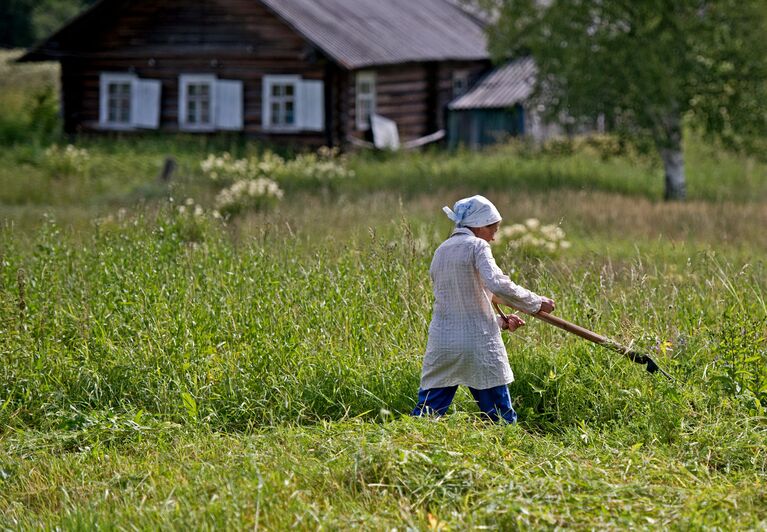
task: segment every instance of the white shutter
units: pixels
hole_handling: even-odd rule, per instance
[[[100,83],[99,123],[102,127],[108,125],[108,87],[109,79],[108,74],[100,73]]]
[[[216,125],[218,129],[227,130],[241,130],[243,127],[243,86],[242,81],[236,80],[217,80],[216,85]]]
[[[299,107],[299,128],[304,130],[313,131],[323,131],[325,127],[324,106],[324,86],[322,81],[310,80],[301,80],[300,85],[299,96],[300,100]]]
[[[157,80],[136,79],[133,84],[132,89],[132,106],[131,113],[133,126],[142,128],[157,129],[159,126],[160,112],[161,82]]]

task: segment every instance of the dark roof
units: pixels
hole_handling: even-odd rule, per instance
[[[483,78],[469,91],[451,102],[448,107],[452,110],[459,110],[485,108],[503,108],[510,107],[527,99],[533,91],[537,73],[537,68],[533,59],[526,57],[511,62],[492,71]]]
[[[431,61],[488,59],[483,20],[474,13],[461,8],[454,0],[259,0],[299,34],[340,65],[350,69],[364,68],[369,66]],[[65,41],[69,35],[80,34],[99,19],[97,14],[103,12],[118,13],[128,0],[100,0],[49,38],[30,49],[19,61],[48,60],[62,54],[63,50],[56,49],[59,41]]]
[[[338,63],[351,69],[380,65],[427,61],[488,59],[486,40],[481,21],[447,0],[260,0],[297,31]]]

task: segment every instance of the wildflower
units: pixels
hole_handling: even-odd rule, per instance
[[[534,218],[527,218],[529,219],[525,220],[525,225],[528,229],[533,230],[537,230],[540,226],[540,222],[538,219]]]
[[[530,218],[525,220],[524,224],[516,223],[501,229],[497,239],[498,244],[504,244],[514,249],[538,250],[548,253],[553,253],[560,249],[569,249],[572,245],[564,239],[566,235],[562,228],[553,224],[542,225],[538,219],[534,218]]]
[[[217,211],[222,214],[233,215],[245,210],[266,210],[282,199],[284,193],[275,181],[265,178],[259,178],[254,180],[245,179],[237,181],[230,187],[222,190],[216,197],[215,202]]]
[[[45,150],[44,155],[46,163],[53,174],[57,176],[74,175],[83,175],[87,169],[87,164],[90,159],[90,154],[85,148],[78,148],[70,144],[63,148],[55,144]]]

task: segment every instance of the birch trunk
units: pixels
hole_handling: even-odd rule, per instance
[[[673,200],[684,200],[686,196],[686,188],[684,168],[684,162],[681,147],[675,148],[664,148],[659,151],[664,164],[665,180],[665,188],[664,199],[668,201]]]
[[[664,165],[665,183],[664,199],[668,201],[677,200],[684,200],[686,196],[686,190],[684,164],[682,149],[682,136],[681,121],[678,113],[672,111],[662,119],[662,132],[659,138],[655,139]]]

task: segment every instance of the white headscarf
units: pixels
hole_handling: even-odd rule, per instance
[[[462,199],[456,202],[452,210],[446,206],[443,209],[447,216],[455,223],[457,227],[470,227],[477,228],[486,226],[501,221],[502,217],[492,202],[480,195],[476,195],[472,197]]]

